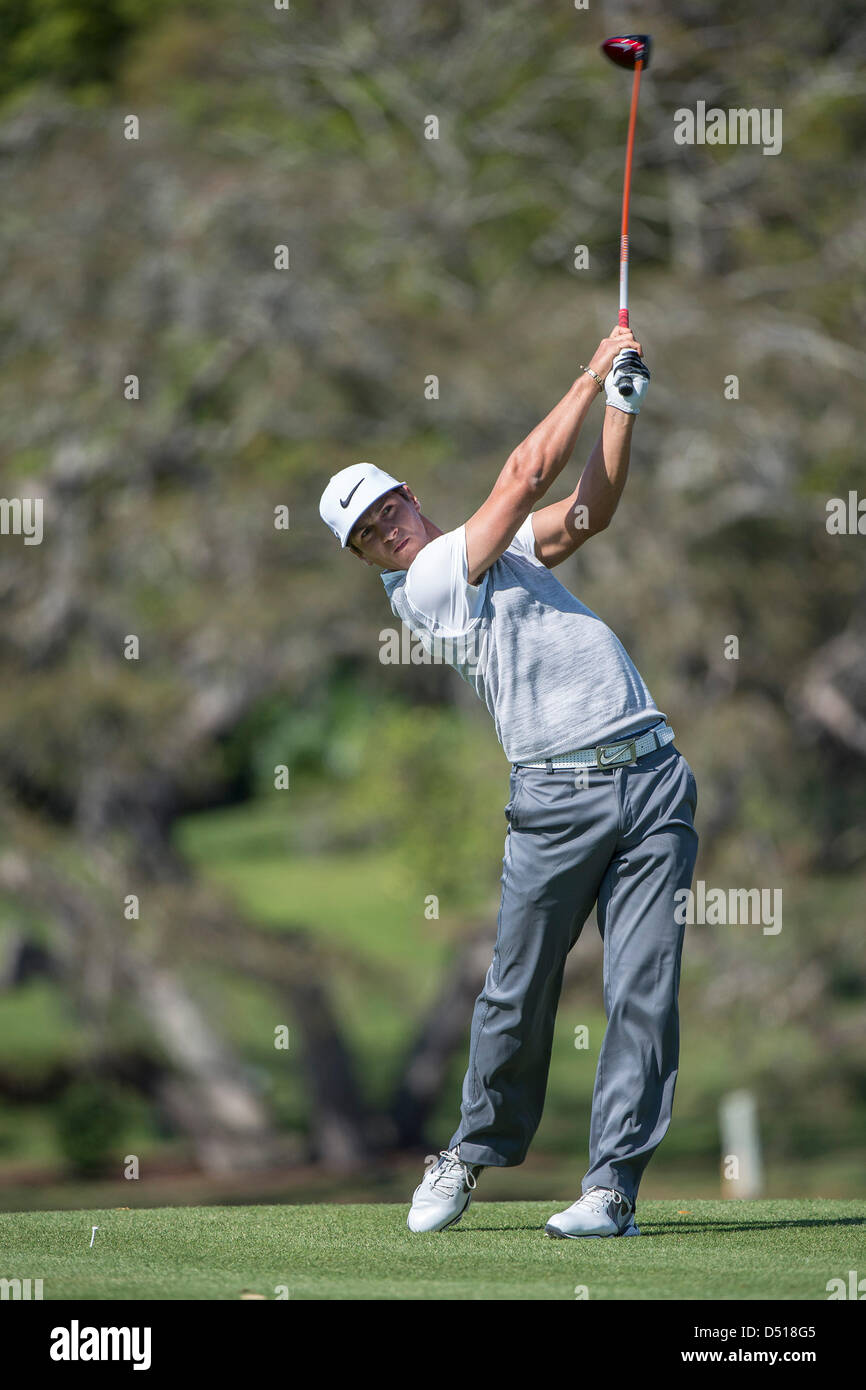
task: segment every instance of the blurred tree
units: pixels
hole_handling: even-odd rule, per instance
[[[321,959],[305,938],[268,947],[239,916],[233,928],[256,961],[187,902],[197,885],[174,840],[182,815],[266,790],[278,762],[328,803],[319,850],[387,837],[471,936],[482,896],[495,891],[504,826],[490,820],[491,789],[508,768],[473,693],[445,668],[382,666],[379,633],[395,623],[377,577],[340,552],[316,513],[326,476],[362,456],[408,478],[438,525],[456,526],[479,506],[512,448],[560,396],[613,318],[624,108],[622,85],[596,52],[614,10],[399,0],[374,5],[220,6],[114,0],[10,0],[0,14],[7,115],[0,126],[0,399],[4,493],[45,499],[44,543],[0,537],[0,779],[10,846],[0,881],[28,942],[34,917],[49,924],[43,946],[86,1030],[112,1037],[111,992],[131,1001],[168,1052],[151,1087],[204,1163],[241,1163],[276,1149],[269,1103],[184,972],[218,947],[238,972],[308,989],[296,1006],[321,1044],[305,1064],[314,1148],[332,1158],[368,1151],[363,1091]],[[614,525],[560,574],[623,637],[699,774],[702,871],[784,882],[793,897],[826,871],[842,892],[864,873],[866,781],[861,537],[827,535],[826,499],[866,491],[862,252],[866,218],[862,165],[864,17],[844,2],[717,6],[653,0],[641,12],[657,50],[647,82],[634,201],[634,314],[655,378],[636,438],[631,477]],[[808,942],[792,941],[788,964],[762,975],[739,942],[700,939],[721,1010],[754,978],[802,1028],[824,1010],[796,990],[803,959],[826,930],[827,969],[809,977],[830,1014],[827,978],[859,979],[850,905],[829,923],[810,897]],[[673,111],[696,102],[784,107],[784,152],[674,144]],[[129,885],[172,904],[144,952],[117,930]],[[120,134],[131,96],[145,119],[140,145]],[[417,1047],[444,1056],[430,1019],[418,1019]],[[419,1095],[401,1102],[401,1133],[418,1133]],[[844,1034],[846,1076],[858,1087],[854,1027]],[[560,493],[571,487],[592,440],[585,437]],[[591,246],[589,271],[573,269],[574,244]],[[274,269],[275,245],[290,245],[291,271]],[[274,529],[274,507],[290,507],[290,529]],[[123,398],[127,374],[139,375],[140,399]],[[439,140],[423,138],[429,112],[440,118]],[[139,636],[139,660],[124,659],[127,635]],[[736,662],[723,654],[730,633],[741,645]]]

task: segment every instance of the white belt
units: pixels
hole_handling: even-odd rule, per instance
[[[534,762],[514,763],[514,767],[544,768],[551,769],[555,767],[591,767],[604,768],[632,764],[639,758],[671,742],[676,735],[670,725],[658,725],[636,739],[563,753],[544,760]]]

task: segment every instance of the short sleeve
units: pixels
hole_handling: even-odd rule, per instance
[[[454,530],[435,538],[423,547],[408,569],[405,584],[405,594],[412,608],[420,615],[436,625],[451,632],[462,632],[480,615],[486,595],[487,574],[477,586],[469,585],[464,524]]]
[[[535,536],[531,512],[522,524],[509,545],[508,550],[515,550],[529,558],[538,565],[543,567],[537,556],[535,546]]]

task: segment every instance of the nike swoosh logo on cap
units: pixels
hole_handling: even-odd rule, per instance
[[[354,493],[364,480],[363,477],[353,488],[345,499],[340,499],[340,506],[345,509],[349,504]]]

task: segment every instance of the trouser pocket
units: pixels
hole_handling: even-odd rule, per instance
[[[523,778],[520,770],[512,770],[510,777],[510,799],[504,809],[505,818],[510,828],[518,828],[517,815],[518,805],[523,784]]]

